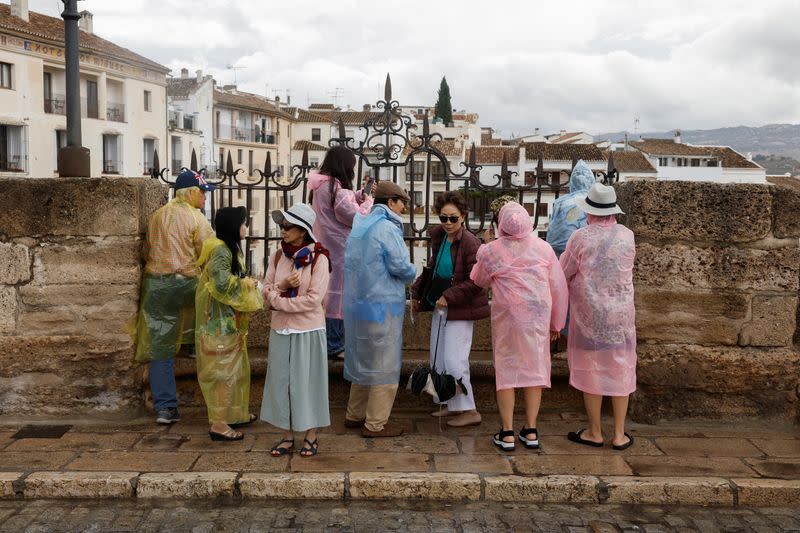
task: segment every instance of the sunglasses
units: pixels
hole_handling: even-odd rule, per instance
[[[296,226],[291,224],[285,223],[283,223],[279,226],[285,231],[289,231],[292,229],[298,227]]]
[[[451,223],[455,223],[459,222],[460,218],[460,216],[453,216],[439,215],[439,220],[443,223],[447,223],[448,221]]]

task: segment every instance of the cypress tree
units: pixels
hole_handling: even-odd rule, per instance
[[[440,118],[446,126],[453,122],[452,113],[452,107],[450,94],[450,90],[445,77],[443,75],[438,92],[438,99],[435,108],[435,113],[434,118]]]

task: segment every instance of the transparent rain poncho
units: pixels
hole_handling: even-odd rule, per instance
[[[623,396],[632,393],[636,387],[636,341],[634,295],[632,276],[635,253],[634,235],[628,228],[617,223],[613,216],[595,221],[590,218],[590,224],[574,233],[560,259],[569,287],[570,297],[570,333],[568,339],[568,360],[570,372],[570,384],[581,391],[596,395]]]
[[[553,248],[558,257],[562,254],[570,237],[574,231],[587,225],[586,214],[577,207],[575,200],[579,197],[585,197],[591,187],[596,182],[593,172],[583,160],[579,160],[571,174],[569,182],[570,193],[556,199],[553,205],[552,215],[547,230],[547,241]]]
[[[225,243],[213,236],[205,242],[198,264],[203,270],[198,282],[195,301],[196,310],[196,358],[198,379],[207,407],[210,422],[221,421],[229,424],[249,421],[250,368],[246,344],[250,314],[262,308],[264,304],[263,297],[253,280],[237,277],[231,273],[232,253]],[[240,266],[244,264],[241,254],[239,260]]]
[[[562,329],[566,318],[568,298],[566,282],[557,258],[549,245],[532,233],[532,222],[526,210],[517,202],[509,202],[501,210],[499,216],[499,238],[479,248],[471,276],[475,284],[492,290],[491,315],[493,355],[497,390],[535,386],[550,387],[551,366],[550,357],[550,332]]]
[[[345,352],[344,377],[353,383],[364,385],[398,384],[402,358],[402,333],[406,299],[406,285],[412,282],[416,275],[416,269],[409,259],[409,252],[403,240],[401,219],[384,205],[375,205],[368,216],[356,215],[351,233],[346,245],[343,311],[345,330]]]

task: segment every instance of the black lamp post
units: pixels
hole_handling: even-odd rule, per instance
[[[90,177],[90,156],[89,149],[82,146],[81,125],[80,90],[79,49],[79,35],[78,22],[81,17],[77,9],[77,0],[62,0],[66,8],[61,15],[64,20],[65,36],[66,104],[67,145],[58,151],[58,172],[61,177]]]

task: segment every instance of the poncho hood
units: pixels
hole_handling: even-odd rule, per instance
[[[579,160],[572,171],[569,182],[569,188],[571,193],[582,192],[587,192],[595,182],[595,177],[592,171],[589,167],[583,160]]]
[[[528,236],[533,231],[533,225],[530,216],[523,206],[516,202],[509,202],[500,209],[498,226],[501,235],[513,239],[519,239]]]

